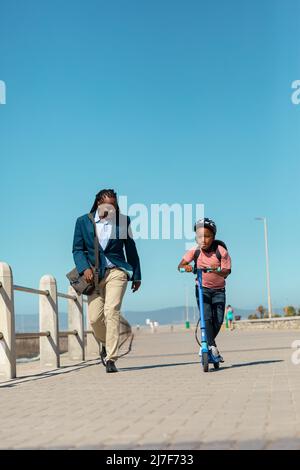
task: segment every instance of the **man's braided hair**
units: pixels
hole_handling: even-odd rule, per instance
[[[101,203],[105,197],[113,198],[117,199],[117,193],[112,189],[102,189],[104,190],[100,190],[96,195],[94,203],[90,211],[91,212],[95,212],[97,209],[99,202]],[[117,212],[119,212],[119,208],[117,204]]]

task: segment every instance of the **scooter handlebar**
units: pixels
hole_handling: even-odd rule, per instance
[[[212,268],[206,267],[208,268],[197,268],[199,269],[203,272],[220,272],[221,270],[221,268],[220,267],[216,268]],[[186,271],[183,267],[179,269],[179,272],[183,273],[188,272],[193,272],[191,271]]]
[[[216,268],[212,268],[206,267],[208,268],[201,268],[202,272],[219,272],[221,271],[221,267]]]

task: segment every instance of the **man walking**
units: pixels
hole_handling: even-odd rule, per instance
[[[94,237],[95,229],[99,244],[99,284],[97,288],[88,298],[88,316],[95,336],[102,344],[101,356],[106,358],[106,373],[118,372],[115,363],[118,358],[118,352],[120,328],[120,313],[122,302],[126,289],[128,281],[132,280],[132,292],[137,291],[141,284],[141,275],[139,258],[130,228],[130,218],[120,213],[117,201],[117,193],[111,189],[104,189],[97,194],[90,212],[93,217],[93,222],[89,217],[89,213],[77,218],[74,235],[73,246],[73,255],[76,267],[79,273],[84,275],[87,282],[93,282],[95,262]],[[126,260],[124,254],[125,247]]]

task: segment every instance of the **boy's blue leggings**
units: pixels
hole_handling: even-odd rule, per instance
[[[204,316],[205,320],[207,339],[209,346],[216,346],[215,339],[219,332],[223,323],[224,319],[225,310],[226,298],[225,288],[219,289],[214,289],[203,287]],[[199,309],[199,295],[198,286],[196,286],[196,298]]]

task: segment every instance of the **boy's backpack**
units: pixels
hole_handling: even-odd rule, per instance
[[[214,241],[209,252],[213,252],[215,253],[218,260],[221,261],[221,254],[218,247],[221,246],[225,249],[227,250],[227,246],[226,245],[223,241],[219,240],[214,240]],[[196,274],[197,272],[197,260],[200,254],[200,248],[197,248],[195,251],[193,260],[194,262],[194,266],[193,273]]]

